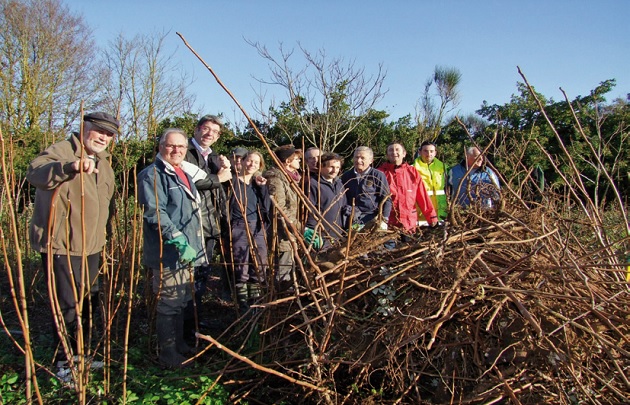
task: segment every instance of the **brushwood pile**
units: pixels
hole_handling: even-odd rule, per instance
[[[460,212],[443,225],[424,229],[409,239],[394,231],[381,231],[371,226],[350,234],[348,239],[322,254],[300,252],[302,259],[295,288],[280,292],[271,290],[240,320],[225,330],[216,340],[227,345],[238,336],[244,343],[237,349],[259,367],[248,367],[231,358],[225,362],[223,373],[234,376],[235,397],[247,398],[263,388],[270,398],[309,403],[399,403],[403,404],[580,403],[618,404],[630,402],[630,320],[629,289],[618,257],[610,257],[614,249],[602,248],[596,228],[589,223],[543,207],[525,209],[509,202],[494,210]],[[242,379],[243,369],[260,370],[254,379]],[[384,245],[394,239],[397,247],[388,250]]]

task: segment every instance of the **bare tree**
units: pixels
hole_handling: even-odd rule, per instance
[[[189,112],[195,100],[194,96],[189,94],[187,90],[192,81],[184,72],[179,63],[174,59],[173,54],[165,54],[164,43],[169,33],[163,32],[153,35],[139,35],[128,41],[121,33],[109,46],[105,53],[105,64],[108,71],[107,84],[102,95],[106,104],[120,115],[124,137],[143,138],[156,132],[159,121],[165,118]]]
[[[271,77],[267,80],[257,79],[262,83],[268,85],[280,85],[286,92],[286,100],[278,105],[272,100],[268,109],[258,108],[258,113],[262,115],[265,121],[275,123],[275,127],[290,141],[301,135],[308,143],[330,151],[336,150],[345,139],[364,121],[367,114],[385,94],[382,87],[386,74],[381,63],[374,75],[368,77],[364,68],[356,67],[354,61],[347,62],[342,58],[327,59],[324,49],[313,53],[298,44],[304,66],[297,68],[294,62],[294,49],[288,50],[280,43],[278,56],[273,56],[266,47],[258,43],[249,42],[269,64]]]
[[[24,140],[26,135],[38,137],[33,139],[40,149],[66,133],[72,123],[79,115],[80,100],[93,100],[94,90],[97,86],[98,74],[94,64],[95,50],[91,34],[82,17],[73,13],[58,0],[0,0],[0,82],[0,116],[5,134],[14,135]],[[86,107],[92,106],[88,101]]]

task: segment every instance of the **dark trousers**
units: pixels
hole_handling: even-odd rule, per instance
[[[267,247],[264,233],[264,229],[257,229],[257,222],[250,222],[247,227],[243,221],[233,221],[232,226],[232,247],[235,281],[238,286],[249,282],[260,283],[265,281],[268,264],[267,253]]]
[[[84,262],[82,256],[53,255],[51,259],[46,253],[41,253],[43,267],[50,285],[55,289],[49,292],[53,298],[56,295],[60,311],[69,336],[72,349],[76,351],[77,313],[77,303],[83,293],[83,306],[80,310],[82,317],[82,326],[88,326],[89,317],[97,307],[98,302],[98,278],[100,253],[86,256]],[[59,342],[59,337],[55,327],[53,339],[57,346]],[[52,260],[52,274],[48,274],[49,260]],[[85,285],[83,292],[80,290],[82,277]],[[82,270],[82,261],[84,264]]]

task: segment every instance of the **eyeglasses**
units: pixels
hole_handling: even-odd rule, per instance
[[[186,149],[187,147],[187,145],[179,145],[167,144],[163,144],[164,148],[169,149],[175,150],[180,149]]]
[[[219,135],[221,132],[221,130],[213,129],[211,127],[203,126],[199,128],[202,132],[206,132],[211,134],[214,135]]]

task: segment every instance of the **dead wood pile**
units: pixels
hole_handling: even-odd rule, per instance
[[[243,398],[264,389],[290,402],[333,403],[455,403],[479,404],[502,403],[590,403],[613,404],[630,402],[630,323],[629,290],[618,257],[610,257],[609,250],[586,245],[579,222],[550,217],[545,211],[504,208],[502,212],[469,213],[460,218],[460,226],[447,225],[427,230],[409,242],[398,242],[395,250],[384,249],[383,242],[401,236],[394,232],[365,229],[350,237],[351,241],[312,260],[303,260],[301,280],[296,292],[268,295],[247,324],[254,327],[233,326],[222,338],[248,332],[248,342],[236,351],[243,354],[256,336],[256,352],[246,354],[263,373],[253,382],[241,382]],[[241,362],[229,361],[224,368],[226,373],[244,368]]]

